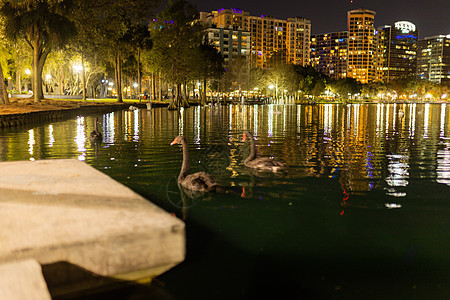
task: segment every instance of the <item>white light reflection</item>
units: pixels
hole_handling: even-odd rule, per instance
[[[385,203],[385,207],[389,209],[401,208],[402,206],[402,205],[394,203]]]
[[[125,111],[124,118],[125,118],[124,123],[124,133],[123,137],[124,141],[127,141],[128,132],[129,128],[128,130],[129,125],[128,127],[129,121],[129,115],[130,111]]]
[[[138,142],[139,140],[139,114],[140,110],[134,110],[134,131],[133,140],[134,142]]]
[[[110,144],[114,144],[115,133],[114,118],[114,112],[112,112],[103,116],[103,139],[105,143]]]
[[[184,107],[181,107],[180,110],[180,114],[178,128],[179,126],[178,131],[179,131],[178,135],[183,135],[184,129]]]
[[[259,108],[257,104],[254,107],[254,124],[253,133],[256,137],[258,134],[258,112]]]
[[[397,112],[396,108],[397,104],[395,102],[393,105],[393,114],[392,127],[395,132],[396,126],[396,110]]]
[[[450,186],[450,143],[446,143],[446,148],[442,150],[438,150],[437,155],[437,167],[436,169],[437,177],[436,181],[439,183],[445,184]]]
[[[388,134],[389,128],[389,122],[390,108],[390,104],[387,104],[386,109],[385,125],[385,130],[386,134]]]
[[[351,114],[352,112],[350,104],[348,104],[347,107],[348,108],[347,113],[347,127],[349,132],[350,132],[351,124]]]
[[[440,128],[440,137],[443,138],[445,133],[445,129],[446,105],[444,102],[442,105],[441,103],[441,107]]]
[[[353,127],[353,136],[357,137],[356,136],[358,135],[359,121],[359,116],[360,104],[354,104],[353,107],[354,108],[353,113],[353,120],[354,118]]]
[[[330,104],[325,104],[324,107],[324,136],[328,136],[331,133],[332,129],[332,105]]]
[[[384,116],[383,112],[384,104],[378,103],[377,106],[377,125],[376,132],[377,136],[379,136],[383,129],[382,130],[382,125],[384,122]]]
[[[416,109],[416,105],[417,104],[413,103],[410,109],[409,120],[409,128],[410,138],[413,138],[415,134],[415,125]]]
[[[247,118],[247,105],[243,106],[241,104],[241,115],[239,119],[242,120],[242,125],[242,126],[240,129],[238,126],[239,131],[241,131],[249,128],[247,122],[248,121]],[[237,123],[240,124],[241,124],[241,123]]]
[[[29,132],[29,136],[28,143],[29,147],[28,151],[30,155],[33,156],[34,151],[35,140],[34,135],[34,131],[35,130],[31,129],[27,132]],[[35,160],[33,159],[35,158],[31,157],[30,160]]]
[[[52,147],[55,141],[53,134],[53,125],[49,125],[49,147]]]
[[[233,120],[232,115],[232,105],[229,105],[229,131],[233,130],[232,129],[232,118]]]
[[[268,119],[268,137],[272,137],[273,135],[273,104],[271,104],[270,106],[269,104]]]
[[[430,104],[428,103],[425,104],[424,119],[424,139],[428,138],[428,134],[429,112]]]
[[[80,116],[81,117],[77,117],[77,134],[75,138],[75,141],[77,145],[77,151],[81,152],[81,153],[78,157],[78,158],[81,162],[85,160],[85,154],[86,150],[85,145],[86,138],[85,133],[84,121],[84,117]]]
[[[400,192],[395,188],[400,187],[406,187],[409,183],[407,179],[409,178],[409,165],[407,162],[409,157],[405,155],[399,155],[393,154],[395,155],[386,155],[389,161],[387,169],[388,171],[388,175],[385,180],[389,186],[387,194],[393,196],[398,197],[402,197],[406,196],[406,192]]]
[[[194,110],[194,144],[195,144],[199,145],[200,143],[201,138],[200,135],[200,106],[197,106]]]

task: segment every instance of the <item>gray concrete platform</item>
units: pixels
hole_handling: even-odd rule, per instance
[[[0,162],[0,265],[27,259],[34,259],[42,265],[49,290],[58,289],[57,293],[64,293],[64,286],[70,286],[69,290],[76,290],[78,275],[71,276],[69,266],[75,267],[95,277],[127,281],[135,281],[158,276],[184,260],[185,256],[185,226],[182,221],[164,211],[128,188],[86,164],[74,159],[55,160]],[[5,280],[4,275],[0,273],[0,283]],[[66,268],[54,267],[66,265]]]

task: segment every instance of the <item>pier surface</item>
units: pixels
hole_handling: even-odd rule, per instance
[[[83,162],[73,159],[5,162],[0,162],[0,289],[4,290],[6,282],[11,288],[10,292],[4,291],[4,295],[14,294],[11,299],[26,299],[13,291],[29,288],[10,285],[11,279],[9,269],[16,269],[16,274],[36,274],[29,281],[35,281],[36,292],[43,295],[34,299],[48,299],[47,290],[41,288],[46,284],[51,295],[61,295],[102,285],[150,279],[163,273],[184,260],[185,256],[185,226],[182,221],[164,211],[131,190]],[[15,285],[22,285],[23,281],[15,280]],[[41,280],[40,264],[45,281]]]

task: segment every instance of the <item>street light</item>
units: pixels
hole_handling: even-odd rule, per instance
[[[80,65],[73,65],[73,69],[75,73],[80,73],[82,70],[82,66]]]

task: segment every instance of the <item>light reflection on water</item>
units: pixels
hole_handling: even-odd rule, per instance
[[[416,253],[416,263],[408,269],[418,281],[420,265],[425,262],[445,268],[448,262],[447,249],[438,242],[448,233],[448,198],[450,182],[450,105],[446,104],[378,104],[321,105],[271,105],[208,107],[193,107],[176,112],[161,108],[146,110],[126,110],[98,116],[103,139],[102,144],[91,144],[87,138],[94,125],[94,116],[80,116],[75,119],[38,126],[0,131],[0,161],[58,158],[78,158],[111,176],[177,216],[201,225],[220,236],[217,243],[224,242],[245,253],[272,254],[299,260],[299,253],[312,259],[324,256],[350,265],[378,255],[380,250],[390,260],[406,255],[412,246],[423,254]],[[176,135],[186,135],[191,153],[191,170],[211,172],[220,183],[231,190],[227,195],[214,194],[205,199],[186,199],[178,190],[176,180],[181,164],[181,148],[168,145]],[[286,176],[257,176],[241,165],[249,152],[248,143],[241,142],[243,129],[254,132],[259,153],[286,162],[290,170]],[[182,271],[174,271],[163,278],[172,283],[185,276]],[[330,295],[335,296],[335,279],[326,279],[324,285],[331,287]],[[345,267],[334,261],[329,269]],[[196,244],[189,246],[188,251],[198,250]],[[381,264],[388,270],[393,266]],[[239,260],[243,268],[249,266]],[[214,275],[226,281],[221,274]]]
[[[165,147],[153,141],[185,134],[189,141],[200,150],[215,141],[231,143],[226,155],[233,163],[224,167],[235,176],[243,172],[238,168],[241,161],[235,158],[235,154],[247,150],[246,145],[241,143],[242,130],[251,130],[254,134],[261,154],[275,157],[286,162],[293,169],[288,178],[319,177],[339,179],[341,188],[349,192],[365,192],[375,189],[385,189],[387,195],[406,196],[408,191],[394,192],[395,187],[407,187],[411,177],[424,178],[435,178],[435,182],[448,184],[449,106],[445,104],[380,104],[371,105],[334,105],[330,104],[310,106],[280,105],[231,106],[220,108],[208,108],[194,107],[188,110],[182,109],[178,112],[169,112],[164,109],[144,110],[128,110],[106,114],[100,117],[103,140],[100,149],[112,148],[108,155],[115,157],[120,148],[126,148],[130,151],[138,151],[141,156],[152,156],[150,146]],[[0,160],[59,158],[57,157],[76,157],[83,161],[94,163],[87,135],[93,130],[93,117],[78,116],[75,121],[76,127],[69,126],[72,121],[54,123],[46,126],[47,131],[36,128],[28,129],[28,155],[19,148],[3,151]],[[14,145],[19,145],[22,138],[19,129],[2,134]],[[74,137],[72,146],[68,139],[72,131]],[[166,160],[164,155],[157,160]],[[51,147],[55,151],[46,151]],[[117,136],[124,137],[117,141]]]

